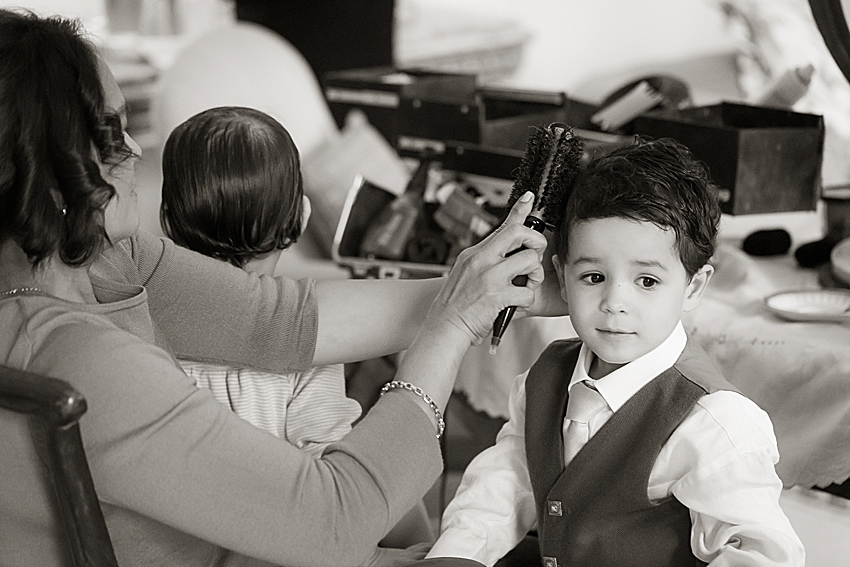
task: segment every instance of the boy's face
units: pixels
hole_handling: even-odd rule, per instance
[[[577,222],[569,231],[567,258],[554,260],[564,298],[569,302],[572,323],[578,335],[597,356],[591,368],[591,377],[598,378],[653,350],[666,340],[679,321],[682,313],[696,307],[714,268],[705,265],[690,281],[678,254],[674,231],[662,229],[652,223],[634,221],[622,218],[606,218]]]

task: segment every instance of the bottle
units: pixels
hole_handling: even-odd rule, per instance
[[[360,247],[361,257],[394,260],[402,260],[405,254],[407,244],[413,235],[416,223],[423,210],[424,194],[428,184],[428,174],[432,158],[430,154],[423,157],[403,193],[394,200],[381,212],[376,220],[369,226]]]
[[[790,109],[797,101],[805,95],[808,90],[814,71],[814,66],[810,64],[805,67],[800,67],[788,70],[777,80],[775,84],[755,102],[759,105],[773,107]]]

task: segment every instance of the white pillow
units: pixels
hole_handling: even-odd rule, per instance
[[[312,214],[307,231],[329,257],[334,234],[349,190],[358,174],[375,184],[395,194],[402,194],[410,177],[410,172],[404,162],[381,134],[369,123],[363,112],[353,111],[348,117],[340,135],[334,138],[302,158],[302,171],[304,178],[304,190],[312,204]]]

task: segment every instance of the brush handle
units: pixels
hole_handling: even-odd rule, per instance
[[[490,352],[494,353],[500,342],[503,335],[517,308],[516,306],[509,306],[502,310],[494,321],[490,348]],[[529,215],[524,222],[524,226],[531,228],[539,233],[543,233],[545,226],[544,221],[536,216]],[[528,279],[526,275],[519,275],[511,281],[515,286],[525,286]],[[509,256],[525,249],[525,247],[521,247],[507,254]]]

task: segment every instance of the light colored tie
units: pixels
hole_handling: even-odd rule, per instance
[[[563,430],[564,442],[564,462],[565,466],[571,461],[588,440],[590,436],[589,420],[603,409],[607,407],[607,403],[600,393],[586,383],[586,380],[573,385],[570,391],[566,413],[567,422]]]

